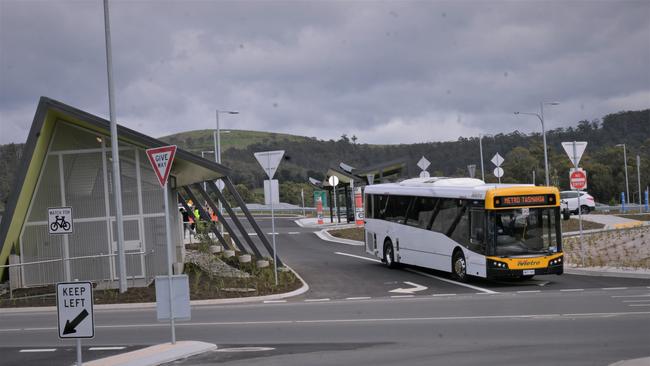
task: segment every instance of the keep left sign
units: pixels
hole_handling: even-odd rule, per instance
[[[57,301],[58,327],[59,337],[63,339],[72,338],[94,338],[93,293],[92,282],[66,282],[64,283],[57,283]]]

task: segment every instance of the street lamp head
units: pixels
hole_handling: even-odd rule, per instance
[[[515,111],[514,113],[515,115],[519,115],[521,113],[519,111]]]
[[[237,111],[229,111],[226,113],[231,114],[239,114],[239,112]]]
[[[625,147],[625,144],[616,144],[618,145],[614,145],[617,147]]]
[[[544,102],[545,105],[558,105],[561,103],[557,102]]]

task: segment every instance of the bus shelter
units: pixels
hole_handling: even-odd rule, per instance
[[[26,144],[19,171],[0,226],[0,278],[10,276],[12,287],[33,287],[77,279],[102,283],[107,287],[116,287],[119,278],[111,153],[110,122],[52,99],[41,97]],[[173,261],[182,265],[184,255],[182,218],[176,205],[172,205],[169,212],[164,212],[164,195],[145,153],[148,148],[164,146],[164,142],[118,125],[120,165],[127,277],[130,285],[145,286],[156,276],[167,273],[165,217],[170,217],[173,242]],[[218,213],[233,241],[226,243],[214,224],[212,229],[226,247],[237,244],[236,250],[245,254],[250,253],[260,259],[263,255],[257,247],[261,243],[270,252],[268,241],[246,208],[229,177],[230,169],[178,148],[170,175],[170,202],[184,203],[183,197],[198,195],[210,206],[216,208],[214,197],[225,204],[226,214]],[[72,234],[54,235],[48,229],[51,224],[48,220],[49,208],[72,208]],[[258,243],[253,243],[214,182],[220,178],[258,234]],[[202,182],[213,191],[209,194],[203,190]],[[227,225],[226,215],[232,224]]]

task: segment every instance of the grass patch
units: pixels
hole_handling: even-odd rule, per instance
[[[617,214],[616,216],[623,218],[631,219],[635,220],[644,221],[650,221],[650,213],[645,213],[647,214]]]
[[[579,231],[579,222],[578,218],[572,218],[568,220],[561,220],[562,230],[563,233]],[[582,222],[583,230],[600,229],[604,228],[603,224],[587,221],[583,219]]]
[[[335,230],[330,230],[329,233],[333,236],[338,238],[354,240],[361,241],[365,241],[365,229],[363,228],[354,227],[354,228],[339,229]]]

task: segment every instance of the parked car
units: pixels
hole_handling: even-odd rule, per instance
[[[561,205],[561,209],[564,217],[567,218],[569,214],[578,214],[578,194],[580,194],[580,206],[582,214],[587,214],[595,209],[596,205],[594,197],[586,192],[567,191],[560,192]]]

